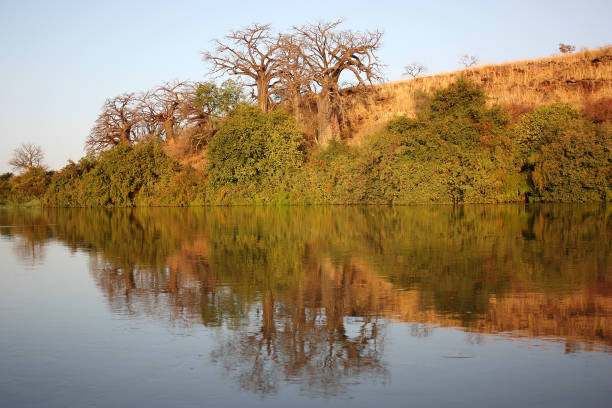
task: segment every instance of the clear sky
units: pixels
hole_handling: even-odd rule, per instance
[[[414,61],[421,62],[433,73],[459,69],[458,59],[463,54],[477,55],[483,64],[549,56],[556,53],[559,42],[592,48],[612,43],[612,0],[556,1],[535,0],[525,1],[412,1],[360,0],[256,1],[93,1],[54,1],[0,0],[0,74],[4,81],[0,95],[0,172],[9,171],[8,161],[14,148],[25,142],[40,144],[46,152],[46,162],[53,170],[63,167],[68,159],[78,160],[83,154],[84,141],[105,99],[124,92],[145,90],[167,80],[205,80],[206,67],[201,58],[201,51],[211,49],[211,40],[253,22],[270,23],[278,30],[285,30],[296,24],[345,18],[344,27],[354,29],[380,29],[384,31],[383,46],[379,54],[385,64],[387,80],[400,80],[404,65]]]

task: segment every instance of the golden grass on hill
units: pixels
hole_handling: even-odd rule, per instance
[[[352,138],[354,142],[359,142],[362,137],[382,127],[388,120],[401,115],[414,115],[416,106],[415,96],[419,91],[429,93],[436,89],[446,87],[463,75],[484,89],[490,104],[499,104],[506,107],[514,114],[530,111],[540,105],[558,102],[568,103],[581,110],[587,105],[606,98],[612,98],[612,45],[592,50],[588,50],[571,54],[533,60],[518,61],[496,65],[488,65],[409,80],[386,83],[375,87],[364,96],[346,100],[344,115],[347,132],[346,136]]]

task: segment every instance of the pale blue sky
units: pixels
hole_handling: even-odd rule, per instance
[[[0,97],[0,172],[9,171],[7,163],[13,149],[23,142],[41,144],[47,155],[46,163],[53,169],[60,169],[68,159],[78,160],[83,154],[84,141],[105,99],[123,92],[145,90],[167,80],[204,80],[206,69],[199,52],[211,48],[211,40],[253,22],[270,23],[279,31],[308,22],[345,18],[344,28],[384,30],[383,46],[379,54],[386,67],[387,80],[400,80],[404,65],[413,61],[420,61],[433,73],[458,69],[458,58],[464,54],[477,55],[483,64],[548,56],[557,52],[557,43],[563,42],[592,48],[612,43],[612,1],[406,1],[335,1],[331,0],[287,1],[31,1],[0,0],[0,74],[5,80]]]

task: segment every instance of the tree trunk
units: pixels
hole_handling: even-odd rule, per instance
[[[120,136],[121,142],[126,142],[131,144],[131,126],[128,126],[128,127],[121,129]]]
[[[330,141],[334,134],[338,132],[338,123],[337,116],[334,111],[332,100],[332,91],[328,88],[323,88],[318,96],[317,101],[318,134],[317,141],[319,145],[326,146]]]
[[[169,119],[166,119],[163,124],[166,135],[166,141],[169,145],[173,145],[175,141],[174,131],[173,126],[173,120]]]
[[[272,338],[276,330],[274,319],[274,298],[272,292],[269,290],[265,292],[264,297],[262,303],[262,331],[269,353],[271,350],[271,344]]]
[[[261,111],[267,114],[269,108],[268,103],[269,96],[268,91],[268,81],[261,79],[256,80],[257,89],[257,93],[258,105]]]
[[[297,92],[293,95],[292,101],[293,107],[293,113],[295,118],[299,125],[303,125],[303,121],[302,114],[300,104],[301,99],[301,95]]]

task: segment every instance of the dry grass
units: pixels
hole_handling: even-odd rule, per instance
[[[363,136],[382,127],[389,120],[400,115],[414,115],[418,101],[414,96],[422,92],[431,93],[434,89],[446,87],[462,75],[479,85],[485,90],[491,104],[499,104],[508,108],[515,117],[524,112],[530,111],[540,105],[556,102],[564,102],[569,103],[580,109],[590,108],[600,100],[612,98],[612,45],[598,49],[579,52],[572,54],[534,60],[519,61],[497,65],[488,65],[409,80],[386,83],[374,87],[364,96],[345,99],[345,123],[347,130],[345,136],[350,138],[355,142],[359,142]]]

